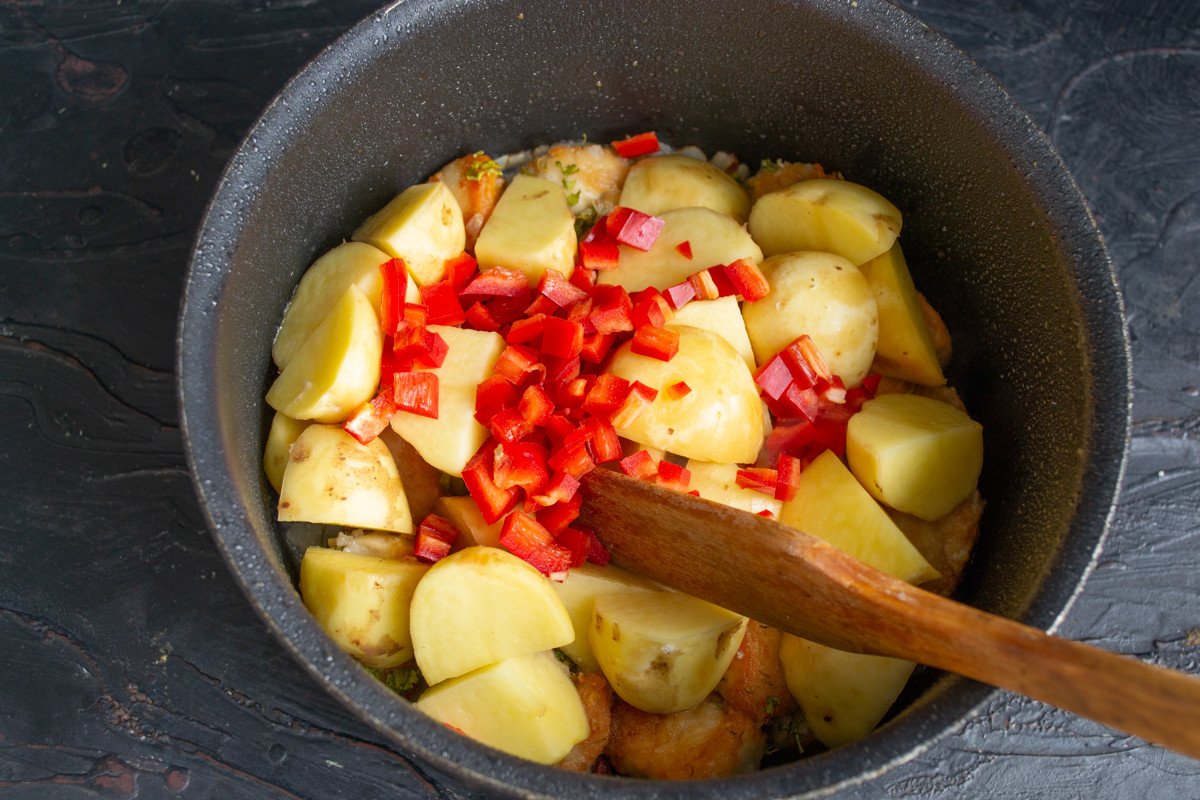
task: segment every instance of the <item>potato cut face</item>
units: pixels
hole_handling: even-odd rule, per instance
[[[577,242],[573,217],[562,185],[529,175],[518,175],[504,192],[480,234],[475,247],[475,254],[481,269],[504,267],[521,270],[534,285],[549,268],[567,277],[573,272]]]
[[[544,764],[553,764],[565,757],[575,744],[588,737],[589,725],[582,703],[565,667],[550,652],[511,657],[428,689],[415,704],[416,708],[438,721],[458,729],[475,740],[512,755]]]
[[[391,455],[384,444],[377,439],[364,446],[335,425],[310,425],[293,443],[283,478],[278,507],[279,521],[301,521],[412,534],[413,522],[402,482]]]
[[[852,472],[872,496],[891,507],[930,522],[943,517],[975,490],[983,465],[983,434],[981,425],[953,406],[923,396],[894,394],[867,401],[860,413],[851,418],[847,430],[847,456]]]
[[[284,472],[289,459],[289,450],[292,444],[310,423],[306,421],[292,419],[276,411],[270,426],[264,451],[264,471],[270,484],[278,493],[281,489]]]
[[[367,219],[353,234],[353,240],[367,243],[392,256],[403,259],[411,276],[422,286],[439,281],[443,278],[445,261],[462,253],[466,240],[462,213],[457,201],[444,183],[436,182],[414,185],[403,191],[379,211]]]
[[[595,598],[601,595],[651,591],[662,591],[660,586],[613,565],[599,566],[585,562],[582,566],[572,568],[564,581],[551,583],[567,610],[575,632],[575,640],[559,648],[585,672],[594,673],[600,672],[600,666],[592,652],[589,637]]]
[[[809,335],[834,373],[842,377],[848,387],[858,386],[869,370],[874,357],[878,338],[878,314],[874,296],[863,274],[844,258],[829,253],[801,252],[767,258],[761,267],[772,288],[765,298],[744,304],[742,311],[755,358],[761,365],[803,333]]]
[[[414,448],[427,463],[448,474],[461,477],[462,469],[487,438],[488,432],[474,418],[476,390],[478,384],[491,375],[495,362],[506,345],[503,338],[497,333],[434,325],[427,328],[441,335],[448,345],[448,351],[442,366],[432,370],[438,377],[438,417],[434,419],[404,412],[397,413],[391,420],[392,429]]]
[[[800,485],[793,499],[783,504],[780,521],[826,541],[851,556],[894,577],[916,584],[939,576],[837,457],[831,451],[826,451],[805,468],[800,477]]]
[[[430,686],[513,656],[527,655],[569,643],[575,636],[569,615],[548,580],[527,563],[505,551],[487,547],[472,547],[453,553],[435,564],[417,587],[411,606],[411,631],[417,663]]]
[[[770,512],[773,519],[779,519],[782,505],[782,501],[752,489],[739,487],[736,481],[736,475],[739,468],[738,464],[720,464],[693,460],[689,460],[686,467],[691,473],[691,479],[688,487],[689,491],[698,491],[701,498],[756,514],[766,511]]]
[[[878,311],[878,340],[873,368],[884,375],[928,386],[941,386],[946,382],[929,329],[924,319],[917,292],[898,241],[885,253],[863,264],[860,268],[875,298]]]
[[[900,233],[902,220],[899,210],[884,197],[865,187],[848,181],[832,179],[813,179],[799,182],[759,198],[750,212],[749,225],[751,234],[767,256],[805,250],[828,252],[842,256],[856,266],[887,251]]]
[[[714,689],[735,655],[746,630],[746,618],[685,594],[666,592],[626,592],[595,597],[589,635],[592,651],[604,674],[617,694],[630,705],[651,713],[671,713],[696,707]]]
[[[630,169],[621,192],[619,205],[635,209],[659,217],[665,212],[681,208],[702,207],[729,215],[741,223],[746,223],[750,208],[749,196],[737,181],[709,162],[682,155],[666,155],[640,159]]]
[[[891,658],[838,651],[785,633],[781,654],[788,689],[800,704],[810,728],[821,742],[831,748],[851,743],[867,736],[878,724],[900,694],[916,666],[914,662]]]
[[[310,547],[305,551],[300,568],[300,591],[303,602],[329,636],[344,650],[368,666],[381,669],[398,666],[412,659],[413,652],[409,629],[409,608],[414,589],[430,567],[413,559],[398,560],[350,553],[324,547]]]
[[[681,208],[659,214],[666,224],[648,252],[621,245],[618,269],[599,272],[598,283],[620,285],[632,292],[651,286],[662,289],[675,285],[697,271],[719,264],[724,265],[743,258],[752,259],[756,264],[762,261],[762,252],[743,225],[729,215],[705,208]],[[688,241],[693,256],[689,259],[679,252],[678,245]]]
[[[499,540],[503,523],[503,517],[490,525],[484,520],[483,516],[474,500],[468,496],[442,496],[434,506],[434,512],[449,520],[460,533],[454,544],[454,549],[463,549],[474,546],[499,547]]]
[[[751,344],[737,298],[730,296],[707,301],[694,300],[686,304],[674,314],[670,322],[675,325],[685,325],[709,331],[716,334],[728,342],[743,359],[752,373],[757,368]]]
[[[678,353],[668,362],[632,353],[630,342],[623,344],[612,358],[608,371],[631,381],[636,380],[660,392],[643,413],[626,426],[617,428],[620,435],[646,445],[698,460],[729,463],[748,463],[756,458],[763,440],[763,421],[762,404],[746,364],[729,343],[716,334],[696,328],[668,325],[680,335]],[[671,398],[662,390],[680,381],[686,382],[691,391],[682,397]]]
[[[382,347],[382,333],[376,313],[367,297],[353,285],[341,297],[316,329],[305,341],[266,393],[266,401],[272,408],[294,419],[331,423],[344,421],[355,408],[373,396],[379,382]]]

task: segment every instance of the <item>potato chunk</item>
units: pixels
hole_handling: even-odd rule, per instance
[[[459,158],[447,164],[430,178],[430,182],[444,182],[459,205],[464,222],[465,248],[472,252],[480,231],[492,212],[501,194],[505,183],[501,169],[495,160],[480,151]]]
[[[974,491],[982,468],[983,452],[982,426],[961,411],[945,403],[915,395],[890,394],[868,401],[860,413],[851,418],[847,430],[847,458],[853,473],[872,496],[891,507],[930,522],[945,515]]]
[[[319,547],[310,547],[304,552],[300,572],[300,594],[306,606],[329,636],[344,650],[368,666],[383,669],[403,664],[414,656],[409,631],[409,606],[415,586],[430,567],[413,559],[395,560]]]
[[[802,334],[809,335],[834,373],[842,377],[847,387],[858,386],[872,364],[878,337],[878,314],[874,296],[863,274],[845,259],[831,253],[799,252],[769,258],[760,265],[772,288],[766,297],[744,305],[743,312],[747,331],[757,362],[762,364]]]
[[[355,241],[366,242],[393,256],[404,260],[411,276],[422,286],[439,281],[443,277],[446,260],[463,253],[466,239],[462,213],[457,201],[444,183],[434,182],[411,186],[360,225],[352,237]]]
[[[588,736],[589,726],[582,702],[565,668],[551,653],[542,652],[508,658],[426,690],[415,704],[416,708],[442,723],[454,727],[477,741],[512,755],[545,764],[557,763],[579,742]]]
[[[310,425],[291,446],[289,461],[284,473],[278,507],[278,516],[281,521],[302,521],[405,533],[413,532],[413,522],[400,476],[386,446],[377,439],[364,446],[336,425]]]
[[[587,145],[556,145],[530,163],[529,168],[533,174],[562,186],[573,213],[578,214],[592,208],[599,214],[608,214],[617,203],[629,168],[629,162],[607,146],[591,144]]]
[[[484,519],[475,501],[470,496],[444,496],[439,498],[434,508],[434,512],[444,517],[459,531],[459,536],[454,543],[455,550],[473,546],[499,547],[499,540],[502,530],[503,518],[489,525]]]
[[[351,286],[295,354],[267,392],[266,401],[272,408],[294,419],[304,419],[327,423],[342,422],[357,406],[373,397],[379,381],[382,350],[382,333],[376,313],[367,297],[357,287]]]
[[[902,580],[917,583],[934,578],[938,575],[880,507],[832,452],[826,451],[802,471],[795,498],[783,504],[781,522],[825,540],[839,549],[867,564]]]
[[[281,489],[283,476],[289,457],[289,451],[292,444],[310,423],[306,421],[296,420],[277,412],[272,420],[264,450],[264,471],[270,484],[277,493]]]
[[[747,367],[753,372],[756,368],[753,352],[742,314],[737,299],[731,295],[708,301],[695,299],[676,311],[670,322],[675,325],[685,325],[709,331],[716,334],[727,341],[747,363]]]
[[[574,222],[562,185],[530,175],[517,175],[501,197],[488,221],[484,226],[476,243],[475,252],[480,268],[503,267],[520,270],[535,285],[548,268],[568,277],[573,273],[577,243]]]
[[[688,487],[689,491],[698,491],[701,498],[757,514],[768,510],[774,519],[779,519],[782,504],[780,500],[749,488],[738,487],[736,477],[739,468],[738,464],[724,464],[712,463],[695,460],[689,460],[686,466],[692,475]]]
[[[729,215],[742,224],[746,221],[751,206],[745,190],[731,177],[709,162],[683,155],[662,155],[639,160],[630,169],[620,196],[620,205],[658,216],[667,211],[683,208],[702,207]]]
[[[635,380],[660,391],[653,403],[627,426],[618,429],[619,434],[635,441],[689,458],[726,463],[746,463],[754,460],[762,444],[763,426],[762,404],[751,374],[743,360],[725,340],[711,332],[685,326],[668,326],[680,334],[679,351],[669,362],[634,354],[629,343],[622,345],[613,356],[609,371],[630,381]],[[661,390],[680,381],[686,382],[692,391],[682,397],[672,398]]]
[[[552,587],[561,599],[571,619],[575,634],[575,640],[559,648],[585,672],[595,673],[600,671],[600,666],[592,652],[589,640],[589,631],[593,618],[594,600],[602,595],[662,590],[660,586],[630,573],[614,565],[599,566],[585,562],[582,566],[572,568],[563,582],[551,582]]]
[[[885,253],[863,264],[860,268],[875,298],[878,311],[878,340],[873,367],[884,375],[925,385],[936,386],[944,384],[945,380],[931,333],[925,321],[921,303],[899,244],[897,242]]]
[[[570,643],[575,636],[569,615],[547,579],[529,564],[505,551],[496,548],[474,547],[455,552],[435,564],[418,585],[411,606],[411,630],[417,664],[430,686],[510,657],[528,655]]]
[[[881,195],[865,187],[848,181],[831,179],[815,179],[799,182],[761,197],[752,208],[749,221],[750,232],[766,256],[805,250],[823,251],[840,255],[857,266],[887,251],[900,233],[902,221],[900,211]]]
[[[669,592],[627,592],[600,596],[594,599],[593,620],[589,635],[592,652],[615,692],[631,706],[653,713],[668,713],[690,709],[701,703],[716,686],[738,649],[746,628],[746,618],[684,594]]]

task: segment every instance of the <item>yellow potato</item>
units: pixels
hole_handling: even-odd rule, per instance
[[[878,311],[878,339],[873,368],[889,377],[929,386],[942,386],[945,380],[932,337],[923,315],[918,295],[898,241],[885,253],[863,264],[860,268],[875,298]]]
[[[430,688],[415,703],[416,708],[438,721],[457,729],[477,741],[512,755],[545,764],[555,764],[568,754],[574,745],[588,736],[589,723],[578,693],[565,668],[551,653],[543,652],[509,658]]]
[[[390,428],[386,428],[378,437],[389,450],[401,478],[414,520],[418,523],[431,513],[442,492],[442,472],[423,459],[413,446],[404,440]]]
[[[564,581],[551,583],[569,613],[575,633],[575,640],[559,648],[579,666],[582,671],[591,673],[600,672],[600,666],[592,652],[589,637],[589,629],[592,623],[595,597],[602,595],[662,590],[660,586],[630,573],[614,565],[599,566],[585,562],[582,566],[572,568]]]
[[[826,451],[803,470],[795,497],[783,505],[780,521],[826,541],[855,558],[900,580],[917,583],[936,578],[939,574],[921,555],[831,450]]]
[[[685,325],[706,330],[716,334],[727,341],[746,362],[749,369],[753,372],[756,368],[753,352],[739,304],[735,297],[728,296],[709,301],[697,300],[689,302],[676,312],[671,320],[672,325]]]
[[[310,547],[304,552],[300,572],[300,594],[306,606],[329,636],[344,650],[368,666],[383,669],[400,665],[412,659],[413,651],[409,631],[409,608],[413,591],[429,567],[413,559],[398,560],[351,553],[320,547]]]
[[[546,270],[552,269],[567,277],[573,273],[577,243],[574,222],[562,185],[530,175],[517,175],[502,195],[491,216],[485,224],[476,243],[475,252],[480,268],[505,267],[522,271],[533,284],[537,283]]]
[[[462,469],[487,438],[489,433],[474,418],[476,390],[479,383],[492,374],[494,364],[506,345],[504,339],[496,333],[434,325],[428,329],[439,333],[448,344],[448,352],[442,366],[433,370],[439,379],[438,394],[439,402],[438,417],[434,419],[404,412],[397,413],[392,419],[391,426],[396,433],[415,448],[422,458],[434,467],[451,475],[461,476]]]
[[[351,237],[356,241],[368,243],[393,256],[404,260],[411,276],[422,286],[442,280],[445,261],[463,253],[466,239],[462,213],[457,201],[443,182],[415,184],[404,191],[360,225]]]
[[[712,692],[737,652],[746,629],[746,618],[684,594],[668,592],[626,592],[599,596],[594,599],[593,620],[589,635],[592,652],[615,692],[630,705],[651,713],[669,713],[686,710],[699,704]]]
[[[283,476],[289,457],[289,450],[292,444],[310,423],[306,421],[292,419],[277,411],[272,420],[264,450],[264,471],[271,486],[279,493],[282,484]]]
[[[866,402],[861,412],[851,417],[847,431],[847,456],[852,472],[873,497],[893,508],[931,522],[943,517],[974,491],[982,468],[983,454],[982,426],[960,410],[948,404],[917,395],[888,394]]]
[[[499,540],[502,528],[503,518],[490,525],[486,523],[475,501],[470,496],[444,496],[439,498],[433,512],[449,520],[460,533],[454,544],[455,550],[473,546],[499,547]]]
[[[739,487],[736,482],[736,474],[739,468],[738,464],[721,464],[689,460],[686,466],[691,473],[691,479],[687,489],[698,491],[701,498],[757,514],[763,511],[770,511],[773,519],[779,519],[782,502],[769,495],[747,488]]]
[[[761,197],[753,206],[749,220],[750,233],[767,256],[803,250],[825,251],[842,256],[856,266],[887,251],[900,233],[902,221],[900,211],[881,195],[863,186],[842,180],[814,179],[799,182]]]
[[[732,178],[709,162],[682,155],[664,155],[638,160],[630,169],[621,192],[619,205],[635,209],[651,215],[661,216],[664,212],[680,208],[705,207],[731,216],[741,223],[746,221],[750,208],[750,201],[744,189]]]
[[[771,286],[770,294],[758,301],[745,303],[742,309],[747,332],[757,361],[761,365],[803,333],[809,335],[834,373],[842,377],[847,387],[859,385],[871,366],[878,337],[878,315],[874,296],[861,272],[845,259],[829,253],[799,252],[769,258],[760,265]]]
[[[513,656],[527,655],[565,645],[573,640],[574,632],[569,615],[547,579],[529,564],[503,550],[486,547],[472,547],[451,554],[434,565],[418,586],[411,605],[411,630],[417,664],[430,686]]]
[[[385,445],[377,439],[366,445],[361,444],[337,425],[310,425],[293,443],[283,478],[278,507],[279,521],[303,521],[359,528],[409,533],[413,532],[413,523],[402,482],[392,458]]]
[[[780,654],[788,687],[802,708],[809,727],[817,738],[828,747],[837,747],[862,739],[875,728],[902,691],[916,665],[911,661],[838,651],[813,642],[785,634]]]
[[[756,264],[762,261],[762,253],[743,226],[730,216],[707,208],[683,208],[665,212],[660,215],[665,224],[650,250],[645,252],[621,245],[618,269],[599,272],[598,283],[620,285],[632,292],[651,286],[661,289],[677,284],[699,270],[720,264],[724,265],[743,258],[752,259]],[[676,247],[684,241],[690,243],[692,259],[685,258]]]
[[[367,297],[353,285],[338,301],[317,328],[305,341],[266,393],[266,401],[272,408],[292,418],[331,423],[344,421],[354,409],[374,395],[379,381],[382,350],[382,334],[376,313]]]
[[[763,439],[762,404],[751,374],[743,360],[728,342],[711,332],[685,326],[668,326],[680,334],[679,351],[667,362],[633,353],[629,343],[622,345],[611,359],[609,371],[630,381],[635,380],[660,391],[653,403],[629,425],[617,429],[621,436],[689,458],[726,463],[748,463],[756,458]],[[671,399],[661,390],[680,381],[686,382],[691,391],[683,397]]]

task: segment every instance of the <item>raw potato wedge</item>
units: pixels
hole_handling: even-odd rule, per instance
[[[470,496],[442,496],[434,506],[434,512],[451,522],[460,534],[453,546],[456,550],[474,546],[498,547],[503,524],[503,517],[490,525],[486,523],[475,501]]]
[[[566,756],[573,746],[588,736],[589,724],[579,695],[565,668],[550,652],[512,657],[428,689],[415,704],[417,708],[439,722],[457,729],[471,738],[509,754],[544,764],[554,764]]]
[[[861,412],[850,418],[847,430],[847,458],[851,469],[862,485],[873,497],[893,508],[931,522],[943,517],[975,490],[982,467],[983,455],[982,426],[957,408],[933,399],[916,395],[890,394],[867,401]]]
[[[573,273],[577,242],[573,216],[568,205],[566,195],[561,185],[531,175],[517,175],[503,194],[480,234],[475,246],[475,254],[481,270],[493,267],[505,267],[519,270],[525,274],[531,283],[536,284],[547,269],[554,269],[567,278]]]
[[[289,451],[292,444],[310,423],[306,421],[292,419],[277,411],[272,420],[264,450],[264,471],[270,484],[278,493],[281,489],[284,472],[289,459]]]
[[[550,582],[566,608],[575,631],[575,640],[559,648],[586,673],[598,673],[601,667],[592,652],[589,637],[589,631],[593,618],[594,602],[597,596],[632,592],[661,591],[661,587],[611,564],[602,567],[587,563],[571,568],[563,582]]]
[[[461,477],[462,469],[487,438],[488,433],[474,418],[476,390],[478,384],[491,375],[495,362],[506,345],[504,339],[496,333],[435,325],[427,328],[441,335],[448,345],[448,352],[442,366],[432,370],[438,377],[438,417],[434,419],[404,412],[397,413],[392,419],[391,426],[396,433],[416,449],[422,458],[434,467],[451,475]]]
[[[384,444],[377,439],[364,446],[336,425],[310,425],[293,443],[283,478],[278,507],[278,519],[286,522],[301,521],[412,534],[413,522],[402,482],[391,455]]]
[[[686,304],[674,314],[670,322],[675,325],[685,325],[706,330],[716,334],[727,341],[746,362],[752,373],[756,366],[752,348],[740,307],[735,297],[728,296],[709,301],[694,300]]]
[[[382,287],[382,278],[379,266],[390,259],[389,255],[370,245],[359,242],[346,242],[334,248],[316,260],[303,276],[290,301],[272,348],[272,358],[279,369],[284,369],[300,348],[337,302],[352,285],[361,290],[378,314]],[[410,279],[406,285],[406,302],[420,303],[419,292],[414,282]]]
[[[863,264],[860,268],[875,298],[878,311],[878,338],[873,369],[889,377],[929,386],[941,386],[946,382],[929,328],[925,321],[921,303],[898,241],[885,253]]]
[[[715,687],[739,648],[746,629],[746,618],[685,594],[669,592],[627,592],[595,597],[589,638],[593,653],[614,691],[630,705],[650,713],[670,713],[690,709],[702,702]]]
[[[756,264],[762,261],[762,252],[743,226],[730,216],[707,208],[684,208],[665,212],[660,215],[665,224],[650,250],[643,251],[621,245],[618,269],[599,272],[598,283],[621,285],[631,293],[652,286],[662,289],[675,285],[697,271],[719,264],[724,265],[743,258],[752,259]],[[693,258],[687,258],[676,248],[683,242],[689,242]]]
[[[800,704],[809,727],[821,742],[831,748],[851,743],[865,737],[876,727],[903,689],[916,666],[914,662],[891,658],[838,651],[785,633],[781,653],[787,687]]]
[[[457,201],[444,183],[435,182],[412,185],[360,225],[351,237],[356,241],[368,243],[393,256],[404,260],[410,275],[422,286],[442,280],[445,261],[462,253],[466,242],[463,218]]]
[[[527,655],[571,643],[575,635],[569,615],[547,579],[526,562],[503,550],[486,547],[472,547],[453,553],[435,564],[418,586],[411,605],[411,630],[417,664],[430,686],[510,657]]]
[[[919,553],[876,502],[864,489],[833,452],[825,451],[803,470],[795,497],[783,505],[780,521],[826,541],[849,555],[896,578],[915,584],[938,577],[938,573]]]
[[[746,463],[755,460],[763,440],[762,404],[751,374],[743,360],[729,343],[714,333],[686,326],[668,326],[680,334],[678,353],[668,362],[632,353],[630,342],[622,345],[612,358],[608,371],[631,381],[636,380],[660,392],[655,400],[631,423],[617,430],[621,436],[689,458],[726,463]],[[686,382],[692,391],[680,398],[671,398],[662,390],[679,381]]]
[[[634,163],[627,176],[620,197],[619,205],[635,209],[651,215],[660,216],[665,212],[680,208],[703,207],[729,215],[741,223],[746,223],[750,208],[750,202],[745,190],[731,177],[709,162],[682,155],[664,155],[642,159]]]
[[[770,512],[773,519],[779,519],[782,505],[782,501],[752,489],[739,487],[736,481],[736,475],[739,468],[738,464],[721,464],[690,460],[685,467],[692,473],[688,487],[689,491],[698,491],[701,498],[744,510],[756,514],[766,511]]]
[[[329,636],[344,650],[368,666],[380,669],[398,666],[412,659],[413,652],[409,629],[409,607],[413,592],[429,566],[412,559],[398,560],[351,553],[320,547],[310,547],[305,552],[300,567],[300,594],[306,606]]]
[[[799,182],[763,196],[753,206],[749,220],[750,232],[766,256],[805,250],[829,252],[842,256],[857,266],[887,251],[900,233],[902,220],[899,210],[884,197],[865,187],[848,181],[831,179],[816,179]]]
[[[803,333],[809,335],[834,373],[842,377],[847,387],[858,386],[868,371],[874,358],[878,334],[878,314],[874,296],[863,274],[844,258],[830,253],[799,252],[769,258],[760,266],[771,287],[770,293],[760,300],[744,304],[742,311],[755,358],[761,365]]]
[[[327,423],[341,422],[356,408],[374,395],[379,381],[382,350],[382,333],[376,313],[366,295],[356,287],[351,286],[295,354],[267,392],[266,401],[272,408],[294,419],[304,419]]]

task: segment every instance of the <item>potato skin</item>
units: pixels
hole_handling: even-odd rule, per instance
[[[731,177],[709,162],[684,155],[663,155],[640,159],[630,169],[620,197],[620,204],[656,216],[668,211],[680,208],[704,207],[729,215],[742,224],[747,220],[751,204],[745,190]]]

